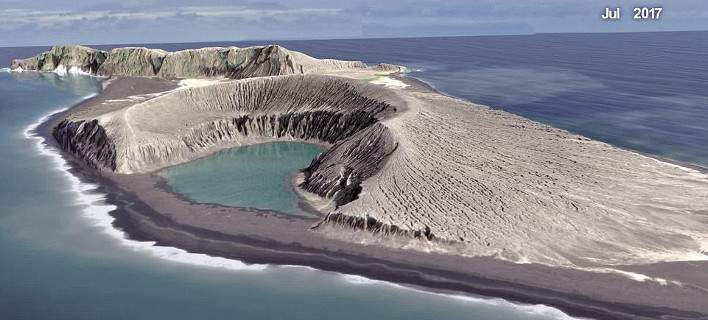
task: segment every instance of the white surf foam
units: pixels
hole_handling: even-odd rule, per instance
[[[540,304],[532,305],[513,303],[503,299],[495,298],[486,299],[468,296],[447,294],[439,294],[463,301],[470,302],[511,309],[527,314],[539,316],[547,319],[566,320],[586,319],[584,318],[578,318],[569,316],[560,310],[552,307]]]
[[[487,305],[507,309],[512,309],[526,314],[543,316],[545,318],[561,320],[574,320],[585,319],[572,317],[566,314],[560,310],[552,307],[540,304],[534,305],[516,303],[499,298],[495,298],[477,297],[460,294],[452,294],[428,291],[387,281],[371,279],[363,276],[331,272],[329,273],[337,275],[344,281],[353,285],[383,285],[399,289],[412,291],[417,293],[447,298],[453,299],[464,302]],[[285,269],[296,268],[300,268],[311,271],[326,272],[318,269],[307,266],[293,265],[281,265],[276,267]]]
[[[60,65],[55,68],[54,73],[55,73],[60,76],[73,75],[82,75],[91,76],[91,74],[82,70],[82,69],[77,66],[71,66],[71,67],[67,69],[67,67],[63,65]]]
[[[0,72],[10,73],[11,71],[11,69],[9,68],[0,68]]]
[[[359,275],[342,274],[343,279],[348,283],[360,285],[361,284],[373,284],[386,283],[383,281],[370,279]]]
[[[561,320],[571,320],[584,319],[569,316],[560,310],[552,307],[540,304],[535,305],[514,303],[500,298],[493,298],[477,297],[459,294],[453,294],[434,292],[419,289],[385,281],[370,279],[359,275],[341,274],[343,280],[351,284],[358,285],[388,285],[400,289],[409,290],[423,294],[449,298],[478,305],[485,305],[513,310],[527,314],[541,316],[545,318]]]
[[[10,69],[6,68],[0,69],[0,71],[7,69],[11,72],[21,72],[28,71],[44,73],[54,73],[59,76],[76,75],[88,76],[98,78],[109,78],[106,76],[101,76],[84,71],[80,67],[76,66],[72,66],[68,68],[63,65],[58,65],[55,69],[51,71],[29,70],[25,70],[21,67],[16,68],[14,69]]]
[[[309,266],[297,265],[278,265],[277,267],[285,269],[303,269],[309,271],[321,271],[317,269]]]
[[[96,191],[97,185],[83,182],[69,172],[70,167],[66,160],[53,148],[46,145],[43,138],[36,135],[35,129],[52,115],[66,110],[68,108],[61,108],[41,117],[34,123],[28,126],[23,132],[26,138],[34,141],[36,147],[41,154],[49,157],[58,171],[62,172],[70,184],[70,189],[76,198],[76,204],[82,207],[81,214],[89,220],[92,225],[99,227],[107,235],[117,240],[123,245],[133,250],[151,255],[155,257],[175,262],[233,270],[250,270],[257,271],[266,269],[268,265],[249,265],[237,260],[233,260],[219,257],[214,257],[204,254],[190,253],[184,250],[172,247],[156,246],[154,242],[132,240],[127,238],[124,232],[113,227],[114,218],[108,213],[116,209],[116,206],[105,203],[106,195]],[[94,94],[84,98],[85,100],[96,95]]]

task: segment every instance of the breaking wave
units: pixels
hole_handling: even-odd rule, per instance
[[[584,319],[569,316],[560,310],[552,307],[540,304],[533,305],[529,304],[521,304],[498,298],[477,297],[468,295],[443,293],[423,290],[394,283],[385,281],[371,279],[356,275],[342,274],[342,279],[347,282],[354,285],[386,285],[405,290],[411,290],[417,293],[449,298],[478,305],[483,305],[516,311],[522,313],[533,316],[539,316],[545,319],[564,320],[573,320]]]
[[[79,68],[79,67],[75,66],[71,66],[71,67],[67,69],[64,65],[59,65],[54,71],[57,75],[62,76],[66,76],[67,74],[76,75],[85,75],[90,76],[91,74],[84,71]]]

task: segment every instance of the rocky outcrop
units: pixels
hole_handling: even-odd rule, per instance
[[[320,221],[311,227],[311,229],[317,229],[324,225],[334,225],[356,230],[361,230],[384,236],[400,236],[405,237],[420,238],[428,240],[437,240],[429,227],[425,226],[417,230],[402,228],[396,225],[380,222],[374,217],[367,215],[363,216],[356,216],[346,215],[339,212],[330,212]]]
[[[107,58],[107,52],[82,46],[54,46],[48,51],[27,59],[17,59],[12,61],[11,69],[33,70],[42,71],[54,71],[60,68],[64,68],[63,71],[69,70],[73,67],[83,72],[95,74]]]
[[[381,169],[386,158],[395,150],[397,145],[388,129],[380,123],[376,123],[361,130],[347,139],[337,140],[333,146],[313,160],[309,167],[303,170],[305,177],[304,181],[301,185],[304,189],[324,197],[333,199],[335,206],[338,207],[357,199],[358,195],[361,190],[360,184]]]
[[[193,78],[219,76],[238,79],[261,76],[304,74],[344,69],[357,69],[366,68],[366,64],[356,61],[345,61],[325,59],[316,59],[300,53],[288,50],[276,45],[271,46],[242,48],[206,48],[180,51],[169,54],[166,58],[158,76],[166,78]]]
[[[99,67],[97,74],[103,76],[117,75],[128,76],[153,76],[157,75],[162,66],[164,59],[168,56],[168,52],[163,50],[133,47],[128,47],[124,48],[117,48],[112,50],[108,53],[106,61]]]
[[[96,169],[103,168],[108,168],[115,171],[116,165],[116,149],[114,144],[106,133],[105,129],[95,119],[90,121],[84,120],[72,121],[64,120],[58,124],[53,131],[53,135],[61,147],[68,152],[80,159],[86,164]]]
[[[381,63],[376,65],[372,68],[378,71],[391,72],[402,72],[406,69],[402,66],[385,63]]]
[[[232,47],[222,48],[206,48],[167,52],[163,50],[130,47],[114,49],[108,52],[81,46],[55,46],[49,51],[27,59],[13,60],[11,69],[46,71],[54,71],[58,68],[70,69],[103,76],[155,76],[167,79],[221,77],[238,79],[251,77],[299,74],[321,73],[340,70],[366,69],[367,65],[358,61],[345,61],[329,59],[317,59],[301,53],[288,50],[277,45],[268,45],[243,48]]]

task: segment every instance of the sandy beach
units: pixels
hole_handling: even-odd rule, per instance
[[[364,232],[351,231],[363,241],[355,242],[333,239],[322,232],[307,231],[318,219],[295,218],[274,212],[193,203],[169,191],[156,173],[143,173],[127,175],[96,171],[68,154],[63,155],[72,163],[72,172],[83,180],[99,183],[101,192],[108,194],[108,202],[119,207],[111,214],[116,218],[115,225],[134,239],[155,241],[161,245],[178,247],[189,251],[240,260],[245,262],[306,266],[446,292],[458,292],[498,297],[525,303],[543,304],[559,308],[571,315],[601,319],[649,319],[670,316],[678,318],[698,318],[708,314],[708,279],[702,271],[708,264],[702,261],[686,262],[665,262],[641,265],[611,267],[667,281],[665,285],[653,280],[638,281],[617,272],[589,272],[576,269],[555,267],[539,264],[520,264],[487,257],[470,257],[417,250],[396,249],[365,240],[372,236]],[[89,112],[107,100],[119,100],[138,95],[148,95],[174,89],[178,83],[155,78],[113,78],[101,94],[49,119],[37,129],[48,143],[56,145],[51,131],[65,116]],[[396,78],[421,91],[433,91],[420,82],[404,77]],[[404,243],[409,239],[391,238]]]

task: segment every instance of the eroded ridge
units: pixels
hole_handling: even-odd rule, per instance
[[[406,95],[408,111],[397,117],[382,121],[398,145],[381,170],[362,183],[362,191],[358,199],[338,208],[328,215],[325,221],[387,234],[406,234],[460,245],[440,249],[471,255],[495,255],[517,261],[570,265],[618,264],[670,260],[705,259],[705,237],[708,233],[708,180],[703,173],[666,163],[507,113],[436,94],[410,92]]]
[[[302,53],[286,49],[277,45],[257,46],[243,48],[233,47],[216,47],[184,50],[175,52],[139,47],[116,48],[109,51],[104,51],[82,46],[70,45],[72,46],[54,46],[48,51],[30,58],[13,60],[11,70],[55,71],[85,73],[104,76],[153,76],[170,79],[183,78],[223,77],[237,79],[264,76],[321,73],[342,70],[358,70],[367,68],[366,64],[359,61],[348,61],[329,59],[317,59]],[[377,68],[399,68],[392,65],[382,65]]]

